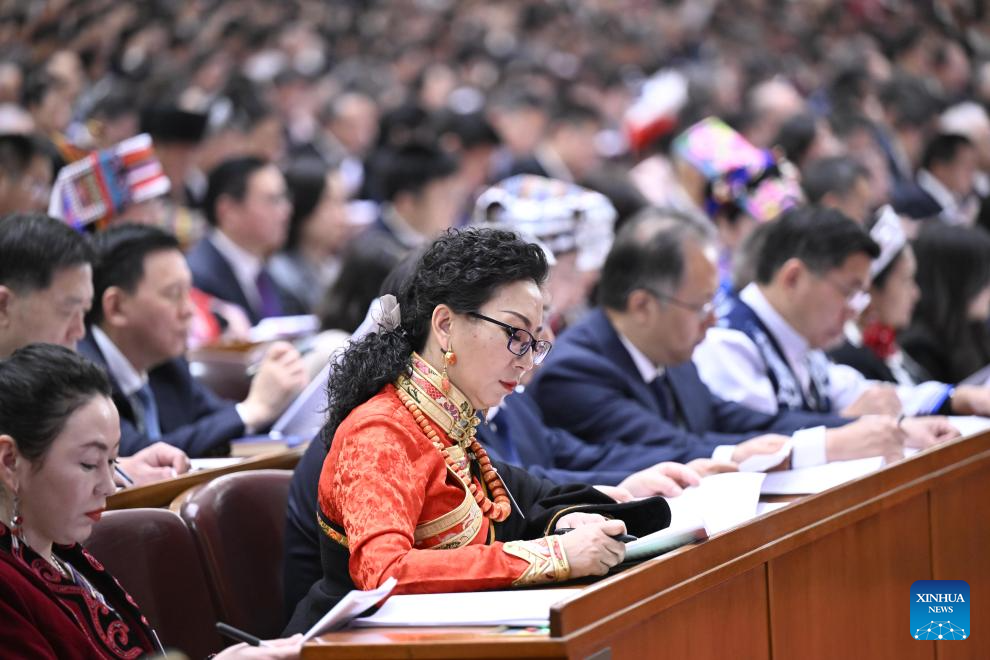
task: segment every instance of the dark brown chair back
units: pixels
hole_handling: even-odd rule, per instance
[[[167,649],[179,649],[191,658],[202,658],[223,649],[223,642],[215,629],[217,617],[197,547],[187,526],[175,513],[162,509],[137,509],[106,511],[84,546],[94,555],[134,598]]]
[[[182,501],[179,511],[199,545],[220,620],[264,639],[278,637],[284,626],[282,564],[285,520],[289,486],[292,472],[288,470],[254,470],[225,475],[195,488]]]

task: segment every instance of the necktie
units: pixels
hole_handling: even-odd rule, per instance
[[[266,269],[262,268],[259,272],[256,279],[256,286],[260,300],[260,306],[259,313],[262,318],[266,318],[276,316],[281,316],[283,312],[280,300],[274,283]]]
[[[658,401],[662,417],[667,421],[673,424],[677,424],[677,408],[670,385],[668,374],[666,371],[651,382]]]
[[[145,383],[136,393],[137,398],[141,404],[142,410],[142,418],[145,435],[152,440],[159,440],[161,436],[157,407],[152,393],[149,384]]]
[[[809,389],[809,403],[815,412],[830,412],[831,404],[828,395],[829,388],[828,367],[827,359],[822,355],[811,352],[808,356],[808,366],[810,378]]]

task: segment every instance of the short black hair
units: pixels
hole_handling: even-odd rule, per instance
[[[814,205],[791,208],[768,226],[758,253],[756,268],[756,281],[762,284],[770,283],[779,270],[789,259],[796,258],[803,262],[812,273],[823,274],[840,266],[852,255],[862,253],[873,259],[879,256],[880,249],[863,227],[837,210]]]
[[[208,186],[204,201],[204,212],[208,221],[212,225],[217,226],[216,206],[220,197],[227,196],[242,202],[247,192],[248,182],[251,176],[256,172],[270,165],[269,161],[255,156],[245,156],[225,160],[210,172],[208,179]]]
[[[62,222],[43,214],[24,214],[14,213],[0,218],[0,284],[23,294],[48,288],[55,274],[62,269],[93,263],[96,259],[93,247],[86,236],[77,232]]]
[[[916,77],[901,74],[896,76],[881,87],[879,98],[883,106],[892,116],[892,123],[895,128],[920,128],[931,122],[941,110],[942,101],[932,93],[924,81]]]
[[[27,169],[30,165],[32,160],[37,157],[48,157],[47,153],[38,139],[31,136],[16,134],[2,134],[0,138],[0,173],[14,179],[19,178]]]
[[[180,250],[179,241],[171,234],[154,226],[129,223],[113,227],[95,236],[95,243],[98,255],[97,262],[93,273],[94,303],[87,315],[86,320],[88,326],[100,323],[103,319],[102,297],[109,287],[118,287],[129,293],[134,292],[144,276],[144,263],[147,256],[156,252],[168,250]]]
[[[694,240],[701,244],[712,243],[713,231],[711,225],[677,211],[647,208],[628,220],[618,233],[602,268],[598,291],[600,303],[607,308],[622,311],[626,308],[629,295],[636,289],[661,289],[671,294],[680,286],[684,269],[684,246],[686,240]]]
[[[20,454],[33,463],[41,461],[74,412],[98,396],[111,397],[111,387],[107,376],[103,369],[71,349],[52,344],[36,343],[18,349],[5,359],[0,360],[0,434],[12,436]]]
[[[790,161],[800,166],[814,142],[817,135],[817,125],[818,119],[810,113],[800,113],[785,120],[779,129],[773,143],[784,151],[786,158]]]
[[[394,201],[400,193],[418,194],[433,181],[451,176],[458,170],[459,164],[457,159],[436,145],[428,143],[412,143],[399,148],[382,161],[382,191],[386,201]]]
[[[437,120],[438,132],[443,140],[447,136],[455,137],[460,149],[466,149],[487,146],[498,146],[501,141],[496,131],[482,112],[475,112],[465,113],[449,111],[440,115]]]
[[[602,124],[602,119],[601,114],[591,106],[571,100],[566,99],[559,102],[554,106],[550,119],[550,123],[551,127],[558,127],[562,125],[579,125],[587,123]]]
[[[929,141],[923,152],[921,163],[922,167],[929,171],[935,165],[952,163],[958,156],[960,152],[968,148],[975,149],[973,142],[963,135],[955,134],[937,134]]]
[[[852,191],[857,181],[863,178],[870,179],[869,170],[857,160],[848,156],[834,156],[818,159],[810,162],[803,168],[801,184],[806,197],[811,204],[817,204],[829,193],[841,196],[848,194]]]

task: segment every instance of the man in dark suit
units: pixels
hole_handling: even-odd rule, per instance
[[[792,462],[798,465],[822,463],[825,457],[800,451],[812,435],[820,439],[826,427],[842,425],[847,421],[837,416],[794,412],[765,415],[713,395],[700,379],[691,361],[692,352],[715,320],[713,299],[718,287],[716,256],[710,228],[689,218],[651,210],[629,222],[619,234],[606,261],[599,286],[602,305],[562,335],[529,389],[542,409],[548,424],[565,428],[588,443],[621,443],[630,452],[655,451],[667,460],[685,462],[704,456],[737,463],[755,454],[776,452],[787,439],[782,434],[795,434]]]
[[[41,214],[13,214],[0,218],[0,359],[31,343],[43,342],[61,345],[74,350],[84,334],[84,316],[93,301],[92,264],[95,258],[92,246],[86,237],[59,221]],[[120,449],[119,462],[125,473],[138,485],[170,477],[189,469],[189,459],[181,450],[158,441],[137,451]]]
[[[114,389],[114,399],[121,415],[121,452],[130,453],[158,439],[184,449],[191,457],[225,452],[229,440],[266,429],[284,410],[306,383],[306,373],[298,352],[288,343],[275,344],[269,349],[253,381],[247,398],[240,403],[222,400],[192,378],[183,355],[193,310],[190,298],[191,276],[175,237],[156,228],[142,225],[121,225],[98,236],[99,263],[94,273],[94,304],[87,317],[88,334],[79,346],[82,353],[106,367]]]
[[[264,318],[303,312],[292,304],[292,298],[281,291],[268,272],[266,262],[285,242],[292,207],[283,175],[275,165],[255,157],[243,157],[225,161],[211,172],[204,207],[206,218],[215,230],[194,246],[187,257],[194,285],[204,292],[242,308],[253,324]]]
[[[531,155],[515,160],[506,172],[496,172],[496,180],[519,174],[532,174],[574,183],[581,183],[597,168],[601,160],[597,150],[596,137],[602,127],[601,115],[589,106],[569,101],[563,101],[555,109],[550,119],[546,135]]]
[[[893,197],[893,206],[898,213],[919,220],[935,219],[954,225],[971,225],[976,218],[981,201],[974,189],[975,178],[978,170],[978,153],[973,143],[963,135],[940,134],[933,137],[927,145],[923,154],[921,166],[914,180],[898,189]]]
[[[413,143],[394,150],[383,157],[374,183],[383,196],[379,216],[371,226],[353,239],[351,253],[367,255],[381,255],[376,261],[382,265],[382,272],[386,272],[398,264],[406,254],[429,243],[438,235],[455,224],[465,196],[460,189],[457,177],[460,162],[436,145]]]

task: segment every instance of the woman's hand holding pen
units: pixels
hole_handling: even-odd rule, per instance
[[[595,514],[571,514],[561,519],[561,523],[574,516],[594,516],[600,520],[592,522],[579,523],[569,532],[562,536],[561,542],[570,566],[570,576],[573,578],[591,575],[604,575],[613,567],[621,563],[625,555],[625,544],[611,537],[627,533],[625,523],[621,520],[606,520]]]

